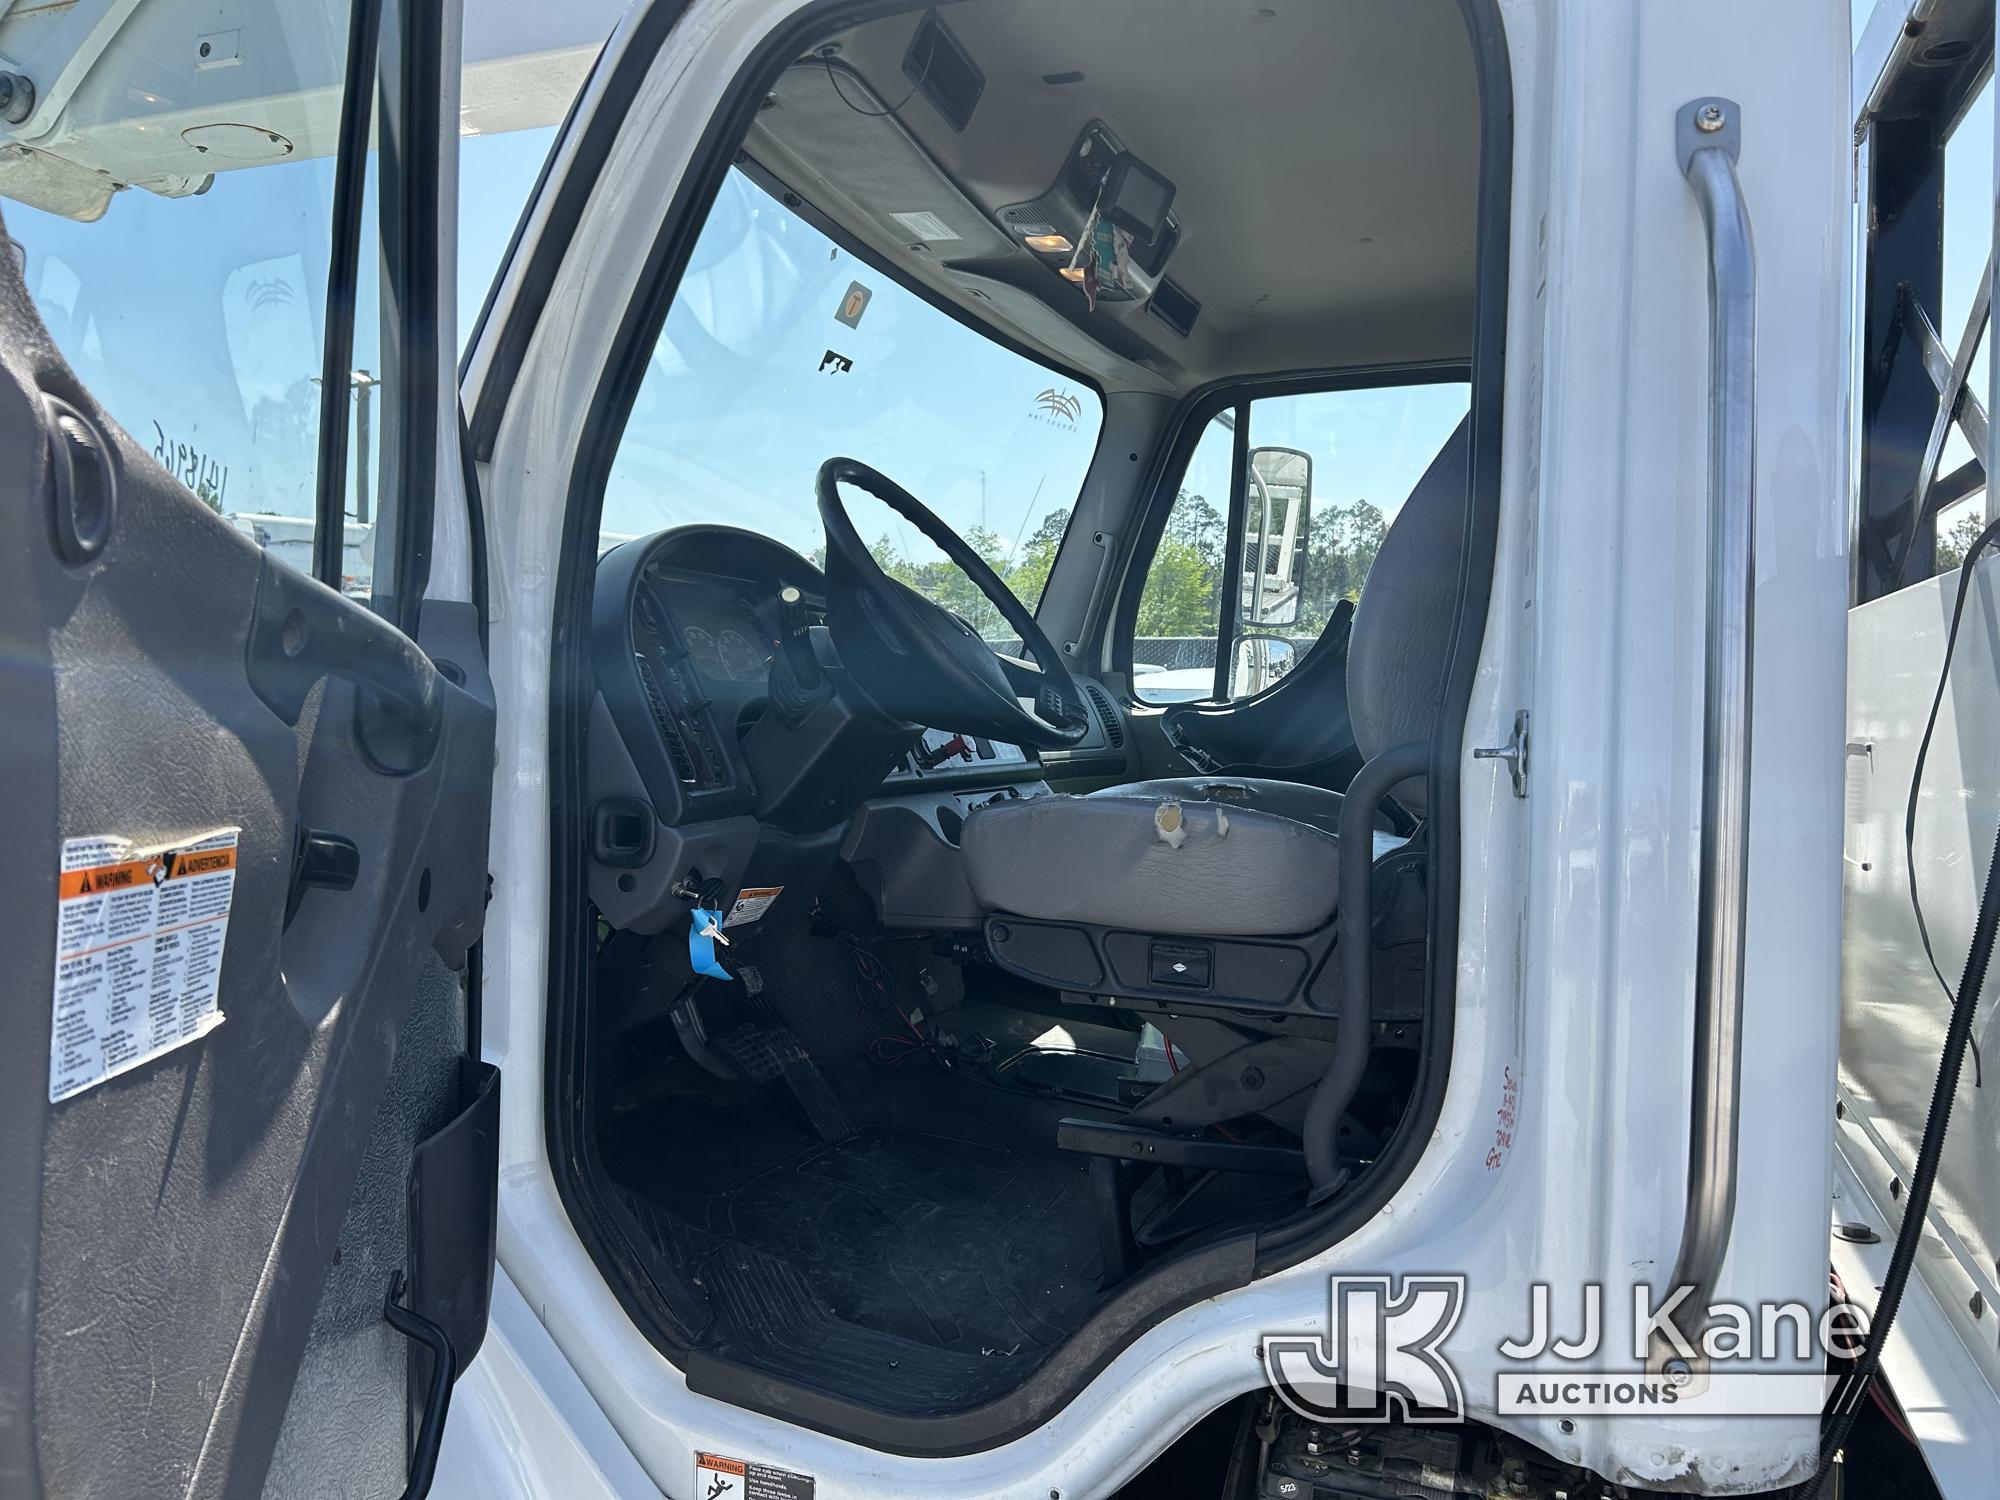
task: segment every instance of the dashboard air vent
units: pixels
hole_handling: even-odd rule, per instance
[[[636,668],[652,715],[674,765],[676,775],[683,784],[696,786],[698,779],[695,765],[650,665],[643,655],[635,654]]]
[[[1115,706],[1107,692],[1096,683],[1086,681],[1080,685],[1094,704],[1112,749],[1122,749],[1125,737],[1122,722]]]

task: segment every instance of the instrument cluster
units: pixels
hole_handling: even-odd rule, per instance
[[[664,592],[671,595],[671,606],[652,589],[642,588],[638,596],[642,620],[649,610],[670,609],[691,664],[707,681],[755,683],[765,679],[776,644],[774,632],[747,591],[678,575],[667,580]]]

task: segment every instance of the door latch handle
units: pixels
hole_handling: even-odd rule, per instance
[[[252,689],[286,725],[297,725],[310,694],[324,677],[340,677],[356,685],[356,732],[370,762],[386,774],[407,775],[428,765],[442,732],[447,681],[420,647],[381,617],[265,553],[260,558],[256,602],[246,650],[246,672]]]
[[[1529,713],[1526,709],[1517,711],[1514,717],[1512,736],[1505,745],[1490,747],[1475,747],[1472,753],[1474,758],[1505,761],[1508,769],[1514,797],[1526,798],[1529,755]]]
[[[336,890],[351,890],[359,874],[359,852],[353,840],[341,835],[298,825],[295,837],[295,846],[284,923],[289,926],[308,888],[316,886]]]

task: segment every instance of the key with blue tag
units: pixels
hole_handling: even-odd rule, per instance
[[[717,911],[698,906],[693,909],[688,941],[691,966],[696,973],[729,981],[735,977],[720,963],[715,951],[715,944],[730,946],[730,941],[722,930],[721,916]]]

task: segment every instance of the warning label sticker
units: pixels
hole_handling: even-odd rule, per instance
[[[143,849],[115,835],[66,839],[60,865],[49,1085],[50,1103],[59,1102],[203,1035],[224,1020],[217,1006],[220,967],[233,895],[239,829],[227,828],[183,842]]]
[[[814,1477],[761,1464],[704,1452],[697,1452],[695,1474],[697,1487],[694,1500],[812,1500],[815,1489]]]
[[[785,889],[780,887],[746,887],[741,890],[722,924],[724,928],[752,923],[763,917]]]

